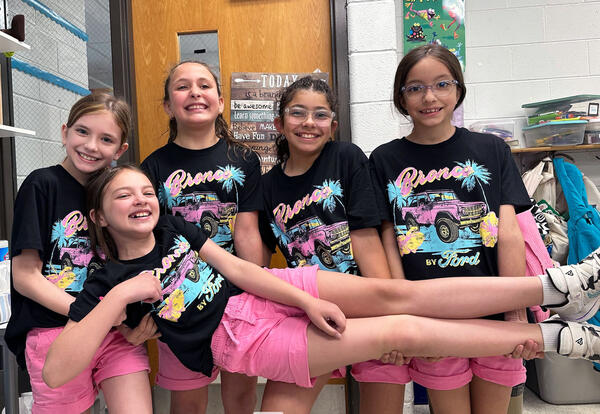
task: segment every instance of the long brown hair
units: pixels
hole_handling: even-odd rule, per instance
[[[215,132],[218,138],[223,139],[227,142],[228,148],[233,150],[242,149],[246,152],[250,148],[236,141],[235,141],[233,133],[230,128],[222,113],[219,113],[215,121]],[[214,80],[217,88],[218,96],[222,98],[222,91],[217,77],[211,68],[206,63],[193,60],[185,60],[173,66],[168,73],[164,83],[164,90],[163,103],[170,103],[169,88],[174,73],[176,69],[184,64],[196,64],[202,66],[210,73]],[[178,131],[176,119],[172,116],[169,121],[169,134],[168,143],[172,142],[176,139]]]
[[[118,251],[115,243],[112,237],[106,228],[100,225],[97,216],[98,212],[101,212],[106,188],[115,178],[121,171],[128,170],[138,172],[147,176],[145,172],[138,167],[130,164],[125,164],[117,166],[102,169],[91,178],[86,185],[86,218],[88,225],[88,231],[95,254],[100,257],[98,246],[107,258],[113,261],[117,261]],[[92,220],[90,213],[93,209],[96,215],[96,221]]]

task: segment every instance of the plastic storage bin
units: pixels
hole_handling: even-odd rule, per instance
[[[503,139],[511,147],[519,147],[519,142],[514,133],[515,127],[514,121],[510,120],[506,120],[504,121],[480,121],[473,123],[469,126],[469,130],[476,132],[493,134]]]
[[[522,128],[525,137],[526,147],[556,146],[575,145],[582,144],[587,121],[581,120],[568,121],[550,122],[542,124]]]
[[[600,117],[595,119],[591,119],[589,120],[585,130],[584,143],[589,144],[600,144]]]
[[[600,403],[600,372],[593,370],[593,363],[589,361],[569,359],[554,353],[546,353],[545,358],[527,361],[527,378],[526,385],[543,400],[552,404],[573,404]]]

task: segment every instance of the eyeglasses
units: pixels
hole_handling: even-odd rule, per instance
[[[431,89],[433,94],[438,97],[443,97],[449,95],[455,88],[460,83],[456,80],[441,80],[431,85],[415,84],[411,84],[404,86],[400,89],[401,93],[408,99],[413,99],[421,97],[426,94],[427,89]]]
[[[288,115],[289,119],[292,123],[301,123],[307,120],[309,115],[311,115],[313,122],[318,125],[326,125],[330,123],[335,116],[335,112],[324,109],[319,109],[312,111],[303,108],[297,107],[293,107],[291,108],[285,108],[284,113]]]

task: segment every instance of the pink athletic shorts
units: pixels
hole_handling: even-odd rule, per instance
[[[172,391],[182,391],[202,388],[215,381],[219,373],[218,367],[214,365],[211,377],[208,377],[199,372],[193,371],[183,365],[166,344],[160,340],[157,341],[158,345],[159,366],[156,379],[156,383],[163,388]]]
[[[450,390],[459,388],[469,383],[474,375],[484,380],[501,385],[511,387],[526,382],[526,371],[521,359],[508,358],[503,356],[472,358],[463,358],[449,357],[436,362],[431,362],[418,358],[413,358],[410,363],[409,373],[414,381],[427,388],[438,390]]]
[[[377,360],[367,361],[353,364],[352,367],[351,373],[354,379],[358,382],[378,383],[401,384],[406,384],[412,380],[409,374],[409,365],[407,364],[399,366],[392,364],[385,364]]]
[[[149,364],[145,349],[142,345],[136,346],[131,344],[116,330],[111,330],[101,344],[89,366],[75,378],[64,385],[55,389],[49,388],[42,379],[42,371],[47,353],[51,344],[62,331],[63,327],[56,328],[37,328],[30,331],[27,336],[25,356],[33,394],[34,402],[32,409],[33,414],[57,413],[66,414],[79,414],[92,406],[97,394],[97,388],[103,380],[113,377],[143,371],[149,371]]]
[[[211,347],[215,364],[224,370],[231,372],[240,372],[250,376],[261,376],[277,381],[293,383],[303,387],[312,387],[315,379],[310,377],[307,354],[307,327],[310,322],[303,309],[279,304],[247,293],[243,293],[230,298],[223,317],[219,326],[213,335]],[[316,278],[317,266],[290,269],[265,269],[273,274],[314,296],[318,297]]]

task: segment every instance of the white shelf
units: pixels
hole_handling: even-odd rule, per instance
[[[30,50],[30,46],[28,44],[19,41],[13,37],[5,33],[0,31],[0,52],[12,52],[25,51]]]
[[[0,124],[0,137],[26,136],[35,137],[36,135],[35,131],[19,128],[11,126],[3,125]]]

